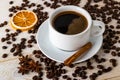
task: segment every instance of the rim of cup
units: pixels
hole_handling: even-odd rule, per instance
[[[80,7],[74,6],[72,5],[63,6],[56,9],[53,11],[53,13],[50,15],[50,18],[49,18],[49,23],[51,25],[51,27],[56,32],[60,34],[65,36],[77,36],[77,35],[81,35],[84,34],[92,26],[92,19],[88,11],[86,11],[86,10]],[[84,31],[81,32],[76,34],[64,34],[56,30],[53,26],[52,24],[52,21],[56,15],[58,15],[59,13],[61,13],[61,12],[65,12],[65,11],[73,11],[82,14],[87,19],[88,25],[87,28]],[[86,15],[84,15],[83,13],[86,13],[87,14],[87,18]],[[78,10],[82,11],[82,13],[76,10]],[[71,8],[74,8],[71,10]],[[66,9],[68,9],[66,10]],[[56,13],[58,13],[56,14]],[[64,10],[65,9],[65,10]],[[88,21],[89,20],[89,21]]]

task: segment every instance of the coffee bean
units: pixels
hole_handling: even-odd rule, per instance
[[[90,80],[96,80],[96,76],[97,77],[95,73],[93,73],[93,74],[89,76]]]
[[[41,7],[40,3],[39,5],[38,3],[37,7]]]
[[[2,46],[3,49],[7,49],[7,46]]]
[[[15,48],[17,47],[17,44],[15,44],[11,45]]]
[[[42,77],[43,76],[43,72],[39,72],[39,77]]]
[[[28,33],[32,33],[32,30],[28,30]]]
[[[51,80],[59,80],[59,78],[57,77],[55,77]]]
[[[117,56],[120,57],[120,52],[119,53],[118,51]]]
[[[97,65],[98,70],[99,69],[103,69],[105,67],[102,65]]]
[[[94,69],[94,67],[92,66],[87,66],[88,69]]]
[[[26,42],[27,39],[25,38],[21,38],[21,42]]]
[[[78,73],[78,76],[81,77],[86,76],[87,73],[84,71],[82,71]]]
[[[5,42],[6,39],[5,38],[1,38],[1,42]]]
[[[38,76],[35,75],[35,77],[34,75],[32,79],[34,80],[38,80]]]
[[[102,75],[103,71],[102,73],[102,70],[98,70],[97,74],[100,75]]]
[[[89,61],[87,62],[87,66],[91,66],[92,63]]]
[[[7,32],[11,31],[9,29],[5,29],[6,33]]]
[[[35,55],[36,58],[40,58],[41,56],[38,54]]]
[[[20,53],[16,52],[12,54],[14,55],[12,56],[16,56]]]
[[[84,75],[86,76],[82,76],[82,79],[87,79],[88,76]]]
[[[9,4],[13,4],[13,1],[10,1]]]
[[[43,62],[45,60],[42,58],[40,58],[40,61]]]
[[[68,77],[67,80],[72,80],[72,79]]]
[[[61,68],[62,68],[65,66],[64,63],[62,63],[58,65],[60,69]],[[65,69],[63,69],[63,70],[64,70]],[[66,73],[66,70],[65,71]]]
[[[5,43],[10,44],[13,42],[8,41]]]
[[[9,23],[6,21],[4,21],[4,25],[7,25]]]
[[[82,71],[83,70],[86,70],[88,68],[85,66],[81,66]]]
[[[105,58],[101,58],[100,60],[101,62],[105,62],[107,60]]]
[[[112,69],[112,67],[108,67],[107,70],[109,73]]]
[[[7,55],[6,53],[2,55],[2,58],[4,58],[8,57],[8,53]]]
[[[62,69],[62,74],[68,73],[67,72],[67,70],[66,69]]]
[[[15,48],[11,48],[10,51],[10,52],[14,52],[15,50]]]
[[[105,68],[101,70],[106,73],[107,72],[111,71],[113,69],[110,67],[106,68],[105,70]]]
[[[69,67],[72,68],[74,67],[74,64],[70,64]]]
[[[117,36],[115,36],[115,39],[118,40],[120,38]]]
[[[111,59],[109,60],[114,68],[115,67],[117,66],[117,60],[115,59]]]
[[[110,53],[110,51],[108,50],[104,50],[105,53]]]
[[[15,30],[18,32],[16,33],[20,33],[23,32],[19,29]]]
[[[33,47],[33,46],[29,44],[29,45],[26,46],[30,48],[32,47]]]
[[[77,77],[77,74],[76,73],[72,73],[73,78],[74,77]]]
[[[116,51],[120,51],[120,47],[116,47]]]
[[[16,38],[12,38],[12,41],[16,41]]]
[[[52,72],[47,72],[46,77],[49,79],[53,78],[55,74]]]
[[[112,51],[111,54],[113,56],[117,56],[116,52],[114,51]]]
[[[10,12],[9,17],[12,17],[14,15],[11,13]]]
[[[114,29],[114,26],[112,25],[109,26],[111,27],[109,28]]]
[[[67,79],[69,77],[66,75],[61,76],[64,78],[62,79]]]
[[[98,55],[94,55],[93,57],[94,59],[98,59]]]
[[[118,25],[117,24],[116,29],[120,29],[120,25]]]

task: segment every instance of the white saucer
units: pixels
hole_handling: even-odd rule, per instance
[[[48,20],[46,20],[46,21],[42,23],[38,30],[37,35],[36,34],[37,43],[40,49],[43,53],[45,55],[49,58],[58,62],[62,62],[63,63],[65,59],[66,59],[76,52],[77,51],[72,52],[64,51],[57,48],[53,45],[51,43],[49,39],[48,33],[49,35],[48,26]],[[99,50],[101,47],[103,39],[103,36],[102,35],[98,37],[93,37],[89,40],[91,41],[93,45],[91,49],[87,52],[86,52],[84,56],[78,58],[74,63],[76,63],[84,61],[90,58],[96,54]]]

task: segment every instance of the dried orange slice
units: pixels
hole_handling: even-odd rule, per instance
[[[11,27],[15,29],[19,29],[23,31],[28,30],[34,27],[35,24],[37,23],[38,19],[35,13],[31,11],[26,10],[22,10],[20,11],[16,13],[15,12],[15,16],[14,14],[10,21],[10,23]]]

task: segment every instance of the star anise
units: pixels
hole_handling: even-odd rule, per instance
[[[26,63],[27,62],[33,60],[27,55],[25,56],[23,56],[19,58],[19,62],[20,60],[19,64],[21,64],[21,65]]]
[[[22,75],[27,74],[29,73],[29,69],[23,66],[18,67],[18,70],[19,68],[18,73],[21,73]]]
[[[31,65],[27,68],[31,69],[32,73],[33,71],[37,72],[40,72],[42,69],[41,65],[37,60],[36,62],[32,60],[29,62],[29,65]]]
[[[19,61],[20,67],[17,68],[19,69],[18,73],[22,73],[22,75],[27,74],[31,71],[31,72],[35,72],[39,73],[42,69],[41,64],[40,65],[39,61],[36,61],[31,58],[27,55],[28,56],[23,56],[20,58],[19,59],[20,63]]]

